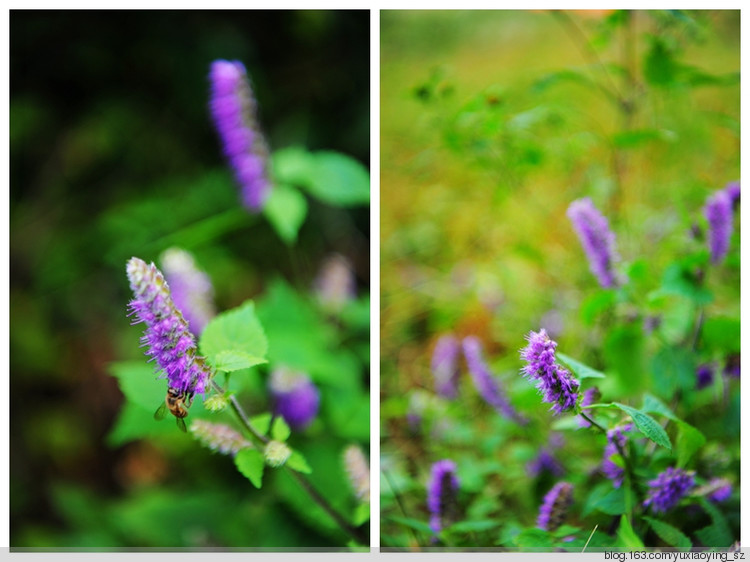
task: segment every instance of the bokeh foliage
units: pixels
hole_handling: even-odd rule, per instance
[[[342,386],[362,407],[368,387],[369,198],[361,193],[369,162],[369,14],[364,11],[96,11],[15,11],[11,12],[10,60],[11,220],[11,326],[10,527],[12,547],[256,547],[344,545],[345,539],[324,520],[302,513],[295,484],[273,476],[259,492],[236,469],[230,458],[212,454],[170,424],[152,418],[166,391],[138,347],[141,328],[130,327],[125,308],[130,297],[124,264],[133,255],[155,262],[163,250],[176,244],[192,252],[213,281],[219,310],[227,310],[253,298],[270,341],[280,332],[264,315],[302,315],[298,328],[323,340],[314,377],[334,379],[328,369],[347,364],[339,382],[322,381],[323,405],[320,419],[304,433],[291,438],[302,451],[308,439],[320,442],[320,449],[305,456],[324,475],[341,474],[340,449],[348,442],[368,443],[368,432],[342,423],[350,416],[339,400]],[[254,216],[241,209],[237,189],[226,167],[207,109],[209,64],[217,58],[243,61],[252,79],[263,127],[274,155],[301,151],[308,159],[290,180],[287,166],[273,166],[284,183],[267,214]],[[348,257],[356,277],[358,299],[347,312],[353,320],[333,320],[317,308],[310,291],[322,259],[334,251]],[[231,375],[248,410],[267,408],[266,366]],[[342,203],[319,196],[320,186],[309,176],[354,174],[359,198]],[[339,504],[355,510],[344,497],[348,490],[338,482]],[[190,417],[206,416],[198,398]],[[320,326],[332,324],[323,336]]]
[[[738,482],[739,386],[729,381],[695,393],[695,368],[700,361],[721,361],[739,349],[739,231],[735,229],[725,265],[709,269],[706,238],[691,236],[691,226],[707,231],[702,209],[708,195],[739,177],[739,13],[735,11],[602,11],[569,12],[457,11],[383,11],[381,18],[381,443],[381,545],[415,548],[431,544],[425,493],[431,463],[448,457],[458,464],[463,519],[441,535],[440,545],[551,549],[573,534],[579,551],[595,523],[601,525],[590,546],[636,545],[635,536],[663,545],[665,527],[642,520],[630,536],[620,518],[624,498],[595,476],[605,438],[577,429],[577,420],[553,419],[532,386],[518,375],[524,335],[543,326],[556,336],[561,353],[607,373],[600,386],[605,399],[643,408],[645,392],[671,403],[683,422],[699,427],[705,442],[679,422],[668,426],[682,464],[694,447],[693,467],[717,469],[712,459]],[[451,403],[435,396],[429,358],[438,337],[446,332],[480,337],[492,368],[520,412],[535,415],[529,430],[501,417],[483,403],[463,368],[459,400]],[[572,200],[588,195],[610,219],[629,282],[621,292],[599,289],[565,212]],[[547,443],[550,428],[565,435],[566,443],[559,453],[567,476],[576,483],[577,520],[554,535],[533,529],[541,500],[555,480],[530,476],[527,466]],[[719,516],[696,525],[725,521],[720,542],[739,536],[737,495]],[[683,347],[702,308],[706,314],[697,350]],[[658,331],[644,331],[644,321],[653,314],[662,320]],[[627,419],[622,412],[595,412],[611,423]],[[653,469],[666,466],[671,456],[657,454]]]

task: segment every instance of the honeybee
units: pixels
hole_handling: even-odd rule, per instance
[[[193,397],[193,392],[182,392],[174,388],[169,387],[164,401],[155,412],[154,418],[158,420],[163,420],[168,409],[175,417],[177,425],[181,431],[186,432],[186,426],[184,419],[188,414],[188,409],[192,403]]]

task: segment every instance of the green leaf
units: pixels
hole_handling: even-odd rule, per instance
[[[663,295],[678,295],[689,299],[698,304],[709,304],[713,299],[713,293],[701,285],[689,262],[684,263],[674,263],[667,267],[663,275],[661,287],[649,295],[650,298]]]
[[[154,370],[153,365],[146,362],[144,357],[144,361],[133,361],[112,363],[107,367],[110,374],[118,379],[119,386],[128,401],[145,409],[154,412],[164,401],[167,389],[166,379],[157,379],[158,374]]]
[[[515,541],[519,548],[529,548],[533,549],[544,548],[549,548],[553,546],[553,539],[548,532],[540,529],[532,528],[525,529],[515,537]]]
[[[701,338],[707,349],[714,350],[727,354],[740,351],[740,320],[737,318],[723,317],[713,317],[705,320],[701,333]]]
[[[295,185],[302,185],[307,183],[313,172],[315,159],[312,153],[301,147],[294,146],[274,151],[271,157],[273,173],[274,178],[281,183]]]
[[[606,483],[594,489],[587,500],[584,512],[584,517],[595,509],[609,515],[619,515],[626,512],[625,495],[625,489],[622,487],[613,489],[610,483]]]
[[[282,417],[277,417],[274,421],[271,433],[274,440],[284,442],[287,440],[290,434],[290,428]]]
[[[489,530],[499,526],[501,521],[493,520],[477,520],[475,521],[461,521],[450,526],[447,530],[451,532],[460,533],[464,533],[481,532]]]
[[[692,545],[690,539],[679,530],[672,526],[659,520],[654,519],[650,517],[644,516],[643,519],[647,521],[658,536],[669,545],[676,547],[681,550],[691,549]]]
[[[303,455],[297,451],[293,451],[289,458],[286,462],[286,466],[292,469],[302,473],[308,474],[312,473],[312,471]]]
[[[705,444],[706,440],[705,436],[697,429],[684,421],[679,420],[675,420],[678,426],[678,434],[676,440],[675,447],[677,455],[677,466],[682,467],[686,466],[691,457]]]
[[[316,152],[312,175],[303,186],[314,196],[324,202],[338,206],[355,206],[368,204],[370,199],[370,178],[367,169],[356,160],[346,155],[330,151]]]
[[[616,292],[611,290],[599,290],[593,292],[588,296],[584,300],[581,304],[580,309],[581,317],[585,325],[589,326],[593,324],[597,317],[605,311],[611,309],[616,300]]]
[[[704,528],[699,530],[695,533],[704,546],[711,548],[722,547],[727,547],[731,545],[733,541],[732,535],[727,521],[723,514],[710,502],[704,498],[698,498],[698,501],[702,507],[712,518],[712,524]]]
[[[391,516],[387,519],[393,522],[410,528],[415,530],[429,535],[433,534],[432,530],[426,522],[416,519],[397,516]]]
[[[636,427],[648,438],[657,444],[671,450],[672,446],[668,436],[664,429],[651,417],[647,414],[639,410],[623,404],[616,402],[612,404],[630,415],[634,422]]]
[[[556,357],[558,358],[570,368],[579,379],[594,378],[605,378],[605,374],[573,359],[567,355],[557,352]]]
[[[641,411],[648,413],[654,413],[662,415],[667,418],[674,421],[678,419],[669,408],[659,399],[650,394],[645,394],[643,404]]]
[[[675,346],[667,346],[660,349],[654,356],[651,362],[651,373],[653,380],[654,389],[663,399],[671,399],[675,392],[680,389],[685,390],[691,390],[695,384],[695,368],[693,355],[689,350]]]
[[[257,415],[250,418],[250,422],[256,431],[262,435],[266,435],[268,433],[272,416],[270,413],[264,413]]]
[[[365,523],[370,519],[370,506],[369,502],[367,503],[359,503],[355,509],[354,513],[352,517],[352,523],[357,527]]]
[[[200,340],[200,350],[208,359],[214,368],[223,371],[234,371],[267,362],[266,357],[268,346],[263,329],[255,313],[253,301],[246,301],[243,305],[213,318],[203,331]]]
[[[239,451],[234,459],[235,464],[237,468],[255,487],[260,489],[262,485],[262,478],[264,467],[264,460],[263,456],[258,450],[246,448]]]
[[[620,524],[617,531],[617,535],[623,546],[632,550],[643,550],[644,546],[643,542],[633,529],[629,520],[626,515],[623,514],[620,519]]]
[[[306,198],[296,189],[284,184],[274,186],[264,207],[263,212],[282,240],[288,245],[292,245],[296,242],[299,229],[304,222],[308,208]]]

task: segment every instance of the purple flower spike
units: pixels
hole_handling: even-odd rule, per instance
[[[196,337],[200,335],[204,327],[216,314],[213,298],[213,289],[210,279],[207,274],[197,268],[193,256],[189,253],[178,248],[170,248],[163,253],[160,260],[167,280],[171,288],[172,297],[175,304],[182,313],[191,331]]]
[[[712,364],[701,364],[696,370],[696,388],[701,389],[711,385],[713,381],[714,371]]]
[[[300,430],[305,428],[311,423],[318,413],[320,398],[319,391],[306,374],[297,372],[285,367],[278,367],[271,374],[269,381],[269,387],[274,401],[274,414],[282,416],[291,429]]]
[[[204,393],[206,384],[210,377],[210,371],[203,358],[198,356],[195,339],[181,313],[175,306],[171,297],[169,287],[162,274],[153,263],[149,265],[138,258],[133,257],[127,263],[127,274],[134,297],[130,304],[131,312],[137,319],[133,324],[144,323],[146,328],[142,341],[148,355],[155,359],[158,365],[165,373],[170,387],[184,394]]]
[[[615,463],[612,459],[613,455],[620,455],[620,449],[624,449],[627,439],[625,434],[634,428],[632,424],[625,424],[625,425],[617,427],[607,432],[607,443],[604,449],[604,458],[601,465],[601,468],[606,477],[613,481],[613,486],[618,489],[622,484],[624,476],[624,469]]]
[[[656,479],[649,481],[650,490],[648,496],[643,504],[646,507],[651,506],[655,513],[665,513],[677,505],[682,497],[694,486],[694,480],[693,473],[670,467],[658,475]]]
[[[482,347],[479,339],[472,335],[463,339],[463,351],[473,382],[483,399],[498,412],[522,424],[527,421],[514,410],[501,388],[498,382],[491,373],[482,356]]]
[[[734,181],[736,182],[731,182],[724,188],[729,197],[732,203],[733,208],[736,209],[740,202],[740,181]]]
[[[546,448],[542,448],[536,458],[527,464],[527,471],[534,477],[538,476],[544,472],[547,472],[557,477],[564,475],[564,468],[550,450]]]
[[[598,211],[589,198],[582,198],[571,203],[567,211],[567,215],[571,221],[589,261],[591,271],[597,278],[602,287],[609,288],[616,286],[617,280],[613,265],[619,258],[616,249],[616,242],[614,234],[610,230],[608,220]]]
[[[541,329],[538,333],[532,331],[526,337],[528,345],[520,351],[522,359],[526,361],[527,365],[523,367],[522,372],[529,380],[537,379],[537,388],[543,393],[543,401],[552,404],[552,409],[556,415],[575,407],[579,384],[569,371],[555,362],[555,351],[557,343],[550,339],[545,330]]]
[[[722,503],[730,498],[732,491],[732,484],[727,479],[719,478],[713,478],[706,486],[712,490],[707,497],[711,501],[715,503]]]
[[[431,477],[428,487],[427,505],[430,512],[430,527],[435,534],[439,533],[446,524],[454,519],[457,509],[457,498],[459,486],[459,481],[456,475],[456,464],[449,460],[440,460],[432,465],[431,472]]]
[[[238,61],[218,60],[212,63],[209,76],[211,88],[210,110],[223,147],[223,151],[233,170],[236,181],[241,186],[243,203],[250,211],[257,212],[263,208],[271,187],[268,171],[268,149],[257,122],[255,99],[244,66]]]
[[[711,263],[716,265],[723,261],[728,251],[733,227],[732,204],[731,195],[725,190],[719,190],[709,197],[704,208],[704,213],[709,224],[709,246],[711,254]]]
[[[452,400],[456,398],[458,393],[459,363],[460,344],[455,336],[447,334],[440,337],[434,348],[431,364],[431,368],[435,381],[435,389],[437,393],[447,399]]]
[[[542,530],[553,531],[560,527],[564,520],[567,511],[572,502],[573,485],[567,482],[559,482],[546,494],[540,509],[537,521],[537,527]]]

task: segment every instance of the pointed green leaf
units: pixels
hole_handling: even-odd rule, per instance
[[[705,444],[706,440],[705,436],[697,429],[689,424],[680,420],[676,420],[678,427],[678,434],[676,440],[675,447],[677,454],[677,467],[685,467],[693,455]]]
[[[641,411],[648,413],[654,413],[662,415],[667,418],[674,421],[678,419],[669,408],[669,407],[656,397],[650,394],[645,394],[643,404]]]
[[[200,352],[207,357],[213,367],[222,371],[232,371],[250,367],[266,362],[267,342],[263,329],[255,313],[253,301],[246,301],[242,306],[216,316],[205,328],[201,335],[200,342]]]
[[[312,469],[309,466],[305,458],[302,454],[297,451],[293,451],[286,463],[287,466],[292,469],[302,473],[308,474],[312,473]]]
[[[664,542],[681,550],[690,549],[692,546],[690,539],[679,530],[672,526],[662,521],[644,516],[643,519],[649,522],[650,525],[654,531]]]
[[[623,404],[614,402],[614,405],[630,415],[634,422],[637,429],[639,429],[645,436],[659,445],[671,450],[672,446],[668,436],[664,429],[650,416],[639,410]]]
[[[557,352],[555,356],[568,366],[578,379],[593,378],[605,378],[605,374],[571,358],[564,354]]]
[[[620,541],[622,546],[632,550],[643,550],[644,545],[640,537],[635,533],[627,516],[623,514],[620,520],[620,524],[617,531],[617,536]]]
[[[313,196],[326,203],[339,206],[348,206],[365,205],[369,203],[370,195],[370,180],[368,170],[355,159],[340,153],[329,151],[321,151],[314,154],[315,160],[312,174],[307,183],[303,185]]]
[[[258,450],[246,448],[238,452],[234,459],[235,464],[240,473],[250,480],[255,487],[260,489],[262,485],[262,478],[264,467],[264,460],[263,456]]]
[[[304,222],[308,208],[307,202],[304,196],[296,189],[287,185],[282,184],[274,186],[264,208],[263,212],[280,237],[288,245],[295,244],[300,227]]]
[[[283,442],[287,440],[290,434],[290,428],[282,417],[277,417],[274,421],[271,433],[274,440],[278,441]]]
[[[272,417],[270,413],[263,413],[250,418],[250,422],[256,431],[262,435],[266,435],[269,429],[271,420]]]

